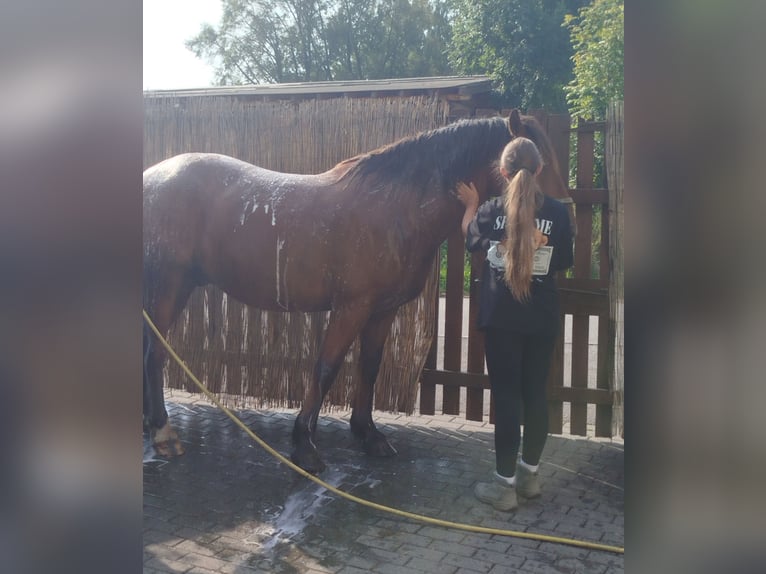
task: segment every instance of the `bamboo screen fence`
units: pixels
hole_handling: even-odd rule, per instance
[[[433,96],[306,99],[267,101],[239,97],[145,97],[145,101],[144,168],[182,152],[213,152],[229,155],[272,170],[297,173],[321,173],[341,160],[419,132],[447,124],[448,104]],[[200,379],[229,404],[299,407],[306,386],[310,381],[328,313],[279,313],[247,308],[215,288],[196,289],[168,339]],[[387,342],[375,392],[375,409],[412,413],[417,395],[419,378],[437,325],[433,305],[437,288],[435,271],[421,295],[400,309]],[[357,376],[358,340],[352,347],[325,404],[346,407],[351,403]],[[169,364],[165,373],[166,386],[194,391],[178,366]]]

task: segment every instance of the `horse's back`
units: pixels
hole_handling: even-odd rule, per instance
[[[170,170],[177,172],[195,165],[235,164],[252,165],[236,158],[226,155],[217,153],[199,152],[188,152],[175,155],[165,159],[145,169],[143,174],[145,175],[157,172],[167,172]]]
[[[237,173],[256,166],[226,155],[211,153],[183,153],[166,159],[146,169],[143,174],[144,195],[154,193],[158,190],[191,183],[201,183],[205,180],[216,177],[226,173]]]
[[[276,172],[220,154],[191,153],[174,156],[144,171],[144,265],[191,270],[200,283],[214,283],[241,301],[266,308],[284,308],[294,304],[314,310],[330,305],[326,282],[330,252],[320,258],[318,245],[331,245],[324,237],[333,227],[330,223],[336,212],[333,189],[337,174],[304,175]],[[301,276],[306,280],[292,288],[297,262],[301,262]],[[315,286],[304,296],[306,282]]]

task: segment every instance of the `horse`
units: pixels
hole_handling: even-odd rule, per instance
[[[455,193],[456,183],[474,181],[482,200],[503,190],[496,163],[506,143],[521,135],[538,143],[547,165],[539,178],[543,190],[553,197],[568,197],[548,137],[534,118],[512,110],[508,117],[465,119],[441,128],[420,133],[345,160],[325,172],[312,175],[275,172],[220,154],[186,152],[149,167],[143,174],[144,279],[143,306],[163,336],[178,318],[194,288],[212,283],[243,304],[266,310],[313,312],[331,311],[317,362],[294,425],[292,461],[307,471],[317,473],[325,468],[315,444],[317,418],[324,399],[353,341],[360,336],[360,382],[353,399],[350,427],[368,455],[388,457],[397,453],[372,421],[373,391],[385,342],[398,308],[421,293],[441,243],[459,226],[465,209]],[[152,340],[153,334],[144,334],[144,416],[158,454],[172,457],[183,453],[178,437],[170,425],[164,403],[162,371],[167,352]]]

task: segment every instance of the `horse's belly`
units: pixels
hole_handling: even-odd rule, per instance
[[[230,295],[245,305],[264,310],[298,312],[310,312],[325,311],[331,309],[331,297],[317,296],[306,297],[302,295],[297,295],[288,291],[279,291],[273,290],[264,294],[261,290],[252,289],[244,291],[233,289],[223,289]]]
[[[257,308],[267,310],[312,312],[330,309],[332,294],[322,286],[322,280],[306,274],[300,274],[300,270],[277,270],[265,269],[260,266],[254,266],[246,272],[241,272],[235,276],[221,277],[210,281],[242,303]],[[297,277],[291,277],[289,273],[294,273]]]
[[[209,278],[210,282],[216,284],[225,292],[246,305],[266,310],[295,311],[313,312],[331,309],[332,291],[328,284],[327,275],[320,269],[300,265],[296,260],[276,250],[257,250],[250,248],[245,256],[231,259],[228,264],[218,265],[218,273]]]

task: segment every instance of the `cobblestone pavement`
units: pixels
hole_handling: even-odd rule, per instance
[[[415,522],[344,500],[301,477],[269,455],[204,398],[175,391],[168,399],[168,410],[187,453],[169,461],[155,458],[145,436],[144,473],[144,572],[232,573],[414,573],[454,574],[485,573],[623,573],[624,556],[612,553],[497,535],[478,534]],[[499,512],[473,499],[472,488],[477,480],[487,479],[493,467],[492,426],[445,415],[423,416],[374,413],[376,423],[399,452],[393,459],[375,459],[364,455],[348,429],[349,411],[334,411],[320,416],[316,443],[328,468],[319,476],[334,486],[378,503],[450,521],[592,541],[624,546],[623,479],[624,445],[622,441],[551,435],[540,468],[543,495],[535,500],[520,499],[520,508],[512,513]],[[277,450],[288,455],[295,409],[237,410],[244,423]]]

